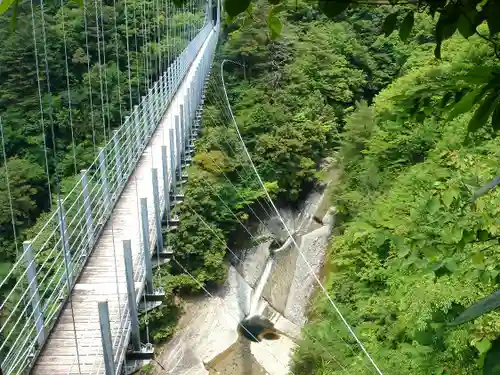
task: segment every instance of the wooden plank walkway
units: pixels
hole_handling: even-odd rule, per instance
[[[32,373],[38,375],[81,374],[104,374],[104,368],[101,339],[99,325],[98,302],[107,300],[109,305],[110,323],[114,348],[115,361],[121,364],[129,337],[129,321],[125,320],[124,327],[120,326],[122,319],[128,312],[124,261],[122,240],[131,240],[137,296],[141,294],[144,287],[143,260],[139,208],[139,198],[147,197],[148,203],[148,212],[151,249],[156,243],[151,168],[157,168],[158,172],[160,197],[163,193],[164,187],[162,176],[161,145],[169,146],[168,132],[173,126],[173,115],[178,113],[178,107],[194,77],[195,71],[207,49],[208,41],[215,37],[216,31],[212,30],[205,41],[151,139],[114,208],[111,217],[108,221],[72,293],[72,301],[73,313],[69,302],[64,308],[33,368]]]

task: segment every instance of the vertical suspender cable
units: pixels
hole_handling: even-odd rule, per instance
[[[132,91],[131,82],[131,71],[130,50],[129,41],[128,20],[128,9],[127,4],[128,0],[124,0],[125,25],[126,39],[127,62],[128,79],[129,97],[129,113],[131,113],[133,109]]]
[[[96,136],[94,115],[94,111],[92,87],[91,75],[90,60],[90,56],[88,38],[88,32],[87,9],[87,5],[86,0],[83,0],[83,14],[84,22],[85,38],[86,50],[87,68],[87,72],[89,92],[89,99],[90,111],[92,134],[92,139],[94,156],[97,156],[97,152],[96,143],[97,143]]]
[[[60,187],[60,179],[57,167],[57,160],[56,139],[54,126],[54,122],[52,114],[53,109],[52,106],[52,96],[50,82],[50,78],[48,61],[46,37],[45,27],[44,6],[44,1],[41,0],[40,4],[41,20],[43,40],[45,71],[47,87],[47,92],[49,99],[49,120],[51,131],[52,142],[55,171],[56,190],[58,205],[58,210],[62,210],[62,203]],[[69,302],[72,319],[73,331],[77,358],[79,358],[78,337],[77,339],[75,317],[71,292],[69,265],[66,261],[65,268],[65,272],[68,295],[68,302]],[[81,372],[80,363],[78,360],[78,367],[80,374]],[[63,237],[60,241],[64,241]],[[63,218],[61,211],[60,213]]]
[[[117,73],[117,89],[119,105],[119,109],[120,125],[122,122],[123,115],[122,106],[121,88],[120,73],[120,64],[119,45],[119,41],[117,25],[117,17],[116,4],[116,0],[113,0],[113,18],[114,22],[115,44],[116,65]],[[115,152],[119,152],[116,149]]]
[[[108,139],[106,129],[106,125],[104,109],[104,101],[102,77],[101,51],[100,42],[100,33],[99,18],[98,13],[99,15],[97,0],[94,0],[95,11],[96,31],[97,44],[98,56],[98,63],[99,77],[100,87],[101,109],[101,116],[103,128],[104,143],[106,144]]]
[[[42,98],[41,89],[41,83],[39,66],[38,53],[37,43],[36,38],[36,31],[35,16],[34,11],[33,0],[31,0],[30,3],[32,23],[32,29],[34,48],[35,63],[36,69],[37,84],[39,99],[41,130],[43,142],[43,147],[45,163],[45,169],[47,180],[48,193],[49,197],[50,208],[52,209],[52,193],[49,168],[48,156],[46,138],[44,118]]]
[[[148,57],[149,53],[147,43],[148,37],[147,39],[146,16],[146,1],[144,1],[142,7],[142,24],[141,22],[143,33],[143,43],[142,52],[144,61],[145,87],[145,93],[147,96],[147,94],[149,87],[149,68]]]
[[[111,131],[111,125],[110,106],[108,90],[107,70],[108,70],[106,59],[106,46],[105,41],[104,20],[102,2],[102,0],[99,2],[100,6],[100,20],[101,24],[102,42],[102,52],[104,71],[104,89],[106,100],[106,116],[107,120],[108,138],[110,139],[112,138]],[[103,110],[104,112],[104,107]]]
[[[16,261],[19,257],[19,252],[17,235],[16,230],[15,219],[12,201],[13,201],[10,186],[9,172],[7,162],[7,156],[6,152],[4,135],[3,128],[3,124],[0,116],[0,133],[1,141],[5,172],[6,184],[8,195],[9,203],[9,207],[11,218],[11,222],[12,226],[15,245],[16,255]]]
[[[62,29],[64,50],[65,58],[65,66],[66,80],[68,99],[68,103],[69,117],[71,137],[72,143],[74,175],[76,176],[78,173],[77,169],[76,154],[76,149],[73,124],[72,107],[71,95],[70,80],[68,62],[67,43],[66,38],[65,23],[64,4],[63,0],[60,1],[61,9]]]
[[[136,54],[135,55],[136,72],[137,94],[137,102],[140,103],[141,94],[141,90],[140,85],[141,85],[140,72],[141,71],[140,66],[140,61],[137,37],[138,30],[137,25],[136,5],[135,1],[134,3],[132,3],[133,10],[134,24],[134,30],[135,50]]]

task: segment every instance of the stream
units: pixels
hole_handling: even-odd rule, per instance
[[[162,348],[158,348],[157,360],[170,375],[258,375],[262,374],[285,375],[289,373],[289,361],[296,341],[284,336],[278,340],[253,343],[237,336],[237,323],[249,313],[263,315],[272,321],[278,329],[295,339],[299,339],[301,328],[307,321],[308,301],[315,287],[313,278],[306,263],[291,240],[287,239],[278,250],[270,251],[271,240],[249,249],[239,264],[229,267],[228,278],[224,286],[213,292],[211,296],[201,296],[186,299],[183,316],[179,320],[177,334]],[[281,209],[280,213],[301,251],[317,275],[320,271],[334,220],[334,211],[328,206],[327,187],[311,191],[298,210]],[[270,237],[269,228],[277,227],[277,216],[257,228],[257,236]],[[327,183],[334,179],[337,171],[330,171]],[[323,226],[312,219],[313,215],[323,219]],[[165,371],[156,366],[154,373],[164,375]],[[279,236],[282,240],[288,237],[283,229]]]

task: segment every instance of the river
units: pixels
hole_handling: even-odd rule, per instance
[[[314,279],[302,257],[292,241],[288,241],[271,256],[270,250],[271,240],[249,250],[239,264],[229,267],[227,283],[216,291],[211,291],[212,295],[186,299],[183,315],[179,321],[177,334],[160,350],[156,359],[170,375],[258,375],[262,374],[285,375],[289,373],[289,361],[295,345],[294,341],[300,337],[300,330],[307,320],[308,301],[314,289]],[[298,210],[285,209],[280,211],[288,227],[295,233],[294,237],[303,255],[316,273],[320,271],[333,224],[333,210],[329,208],[328,188],[322,188],[311,192]],[[239,338],[236,329],[238,323],[249,311],[267,316],[276,327],[293,338],[283,337],[279,340],[254,343]],[[257,230],[260,236],[268,234],[269,225],[276,227],[276,217]],[[329,171],[327,180],[329,184],[336,175],[337,171]],[[313,214],[323,219],[323,226],[312,220]],[[154,373],[161,374],[166,372],[155,365]],[[282,232],[280,238],[286,238]]]

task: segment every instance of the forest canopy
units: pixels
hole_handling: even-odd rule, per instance
[[[238,124],[258,170],[274,198],[293,204],[318,180],[318,166],[325,157],[334,156],[343,175],[331,199],[339,212],[339,226],[331,244],[325,272],[326,286],[375,359],[387,373],[419,374],[493,374],[500,349],[499,313],[494,311],[455,327],[449,325],[474,302],[494,292],[500,282],[498,260],[500,197],[497,189],[471,203],[474,193],[498,174],[498,131],[500,118],[498,92],[500,66],[495,47],[497,1],[433,1],[362,4],[351,1],[242,1],[234,13],[228,0],[225,7],[232,17],[227,19],[217,61],[228,58],[242,65],[227,65],[226,82]],[[54,140],[56,153],[45,160],[41,142],[36,59],[45,55],[25,40],[32,40],[29,7],[18,4],[16,32],[10,31],[10,14],[2,16],[0,32],[0,108],[6,136],[6,166],[17,173],[11,180],[14,220],[20,239],[30,238],[49,216],[52,179],[47,180],[46,168],[61,175],[63,193],[75,186],[75,175],[95,157],[95,149],[130,110],[158,75],[158,51],[178,52],[187,43],[181,27],[189,19],[198,24],[203,14],[177,15],[171,26],[178,31],[177,38],[164,38],[153,44],[155,14],[150,0],[128,0],[115,10],[109,4],[103,7],[104,16],[118,25],[104,30],[109,61],[101,66],[109,78],[110,103],[102,107],[99,101],[99,44],[93,38],[84,52],[85,36],[98,28],[93,9],[86,30],[81,10],[74,3],[66,8],[71,94],[78,108],[73,112],[77,133],[71,133],[61,28],[62,11],[55,4],[47,10],[47,44],[54,98],[53,115],[59,120]],[[166,291],[165,304],[147,317],[153,341],[160,342],[172,336],[178,311],[173,297],[225,282],[228,251],[240,238],[240,221],[247,225],[255,219],[250,209],[262,204],[262,192],[241,153],[231,120],[220,105],[216,80],[209,85],[201,135],[185,189],[185,204],[176,211],[182,218],[177,232],[165,234],[167,244],[177,243],[175,263],[159,271],[155,279]],[[293,357],[295,375],[354,373],[371,374],[359,350],[323,297],[315,299],[304,339]],[[15,239],[5,183],[7,177],[3,169],[0,175],[1,277],[16,259]],[[122,14],[125,3],[130,9],[147,10],[137,25],[127,24]],[[35,16],[35,44],[43,45],[40,19]],[[138,41],[138,47],[125,62],[126,41]],[[470,27],[461,7],[471,7],[474,23]],[[102,117],[107,114],[96,134],[90,119]],[[128,65],[132,67],[131,87],[125,81]]]
[[[415,15],[424,14],[431,16],[433,26],[428,35],[435,42],[434,56],[440,60],[442,56],[441,50],[444,41],[450,38],[455,34],[459,34],[464,38],[462,42],[467,46],[467,39],[475,34],[487,42],[497,58],[500,58],[498,35],[500,28],[500,2],[491,0],[450,0],[380,1],[334,0],[329,1],[305,0],[289,1],[269,0],[269,9],[267,17],[269,39],[278,38],[283,27],[279,13],[289,5],[299,7],[299,3],[315,4],[320,11],[330,19],[339,22],[346,20],[349,10],[364,7],[381,7],[387,10],[384,20],[376,32],[388,36],[397,30],[401,41],[407,41],[415,25]],[[443,85],[436,87],[421,87],[417,85],[412,92],[406,95],[406,99],[417,109],[421,108],[430,95],[435,94],[441,95],[443,99],[440,105],[446,106],[451,98],[465,98],[457,106],[457,111],[468,111],[475,103],[479,104],[475,114],[468,123],[468,131],[473,132],[485,125],[488,119],[492,118],[491,124],[494,130],[500,129],[500,117],[499,72],[495,69],[478,72],[470,72],[462,78],[467,81],[474,82],[481,86],[476,92],[466,87]],[[245,22],[252,23],[254,9],[263,5],[250,0],[241,1],[224,0],[228,24],[242,17]],[[480,27],[483,23],[487,24],[487,29]]]

